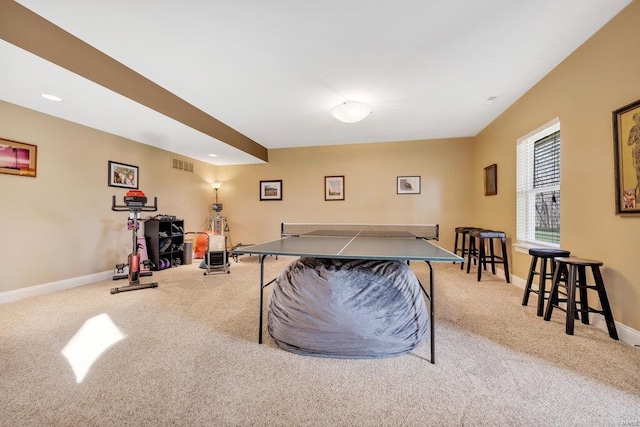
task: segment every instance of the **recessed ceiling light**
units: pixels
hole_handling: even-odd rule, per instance
[[[491,96],[485,100],[483,104],[486,105],[487,105],[491,104],[495,102],[497,98],[497,96]]]
[[[217,157],[217,154],[209,154],[209,157]]]
[[[42,97],[48,100],[58,102],[62,101],[62,98],[59,97],[54,95],[48,94],[41,94]]]

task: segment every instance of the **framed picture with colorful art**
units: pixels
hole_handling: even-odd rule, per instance
[[[130,165],[112,161],[108,161],[108,185],[114,187],[119,187],[133,189],[138,189],[139,183],[139,170],[137,166]]]
[[[36,177],[37,153],[37,146],[33,145],[4,139],[0,139],[0,173],[12,175],[31,177]]]

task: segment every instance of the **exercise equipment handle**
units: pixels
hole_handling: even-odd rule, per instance
[[[136,206],[124,205],[116,205],[116,197],[114,194],[112,197],[112,210],[115,211],[132,211],[132,210],[149,212],[158,210],[157,205],[157,197],[154,198],[153,206],[140,205]]]

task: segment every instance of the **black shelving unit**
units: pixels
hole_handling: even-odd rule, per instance
[[[184,237],[184,221],[179,219],[171,220],[159,220],[153,219],[145,221],[144,228],[144,234],[147,239],[148,253],[150,261],[154,264],[153,270],[159,270],[165,268],[176,267],[182,265],[184,261],[183,257]]]

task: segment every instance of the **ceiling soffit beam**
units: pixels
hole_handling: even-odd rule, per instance
[[[141,75],[28,9],[12,0],[0,0],[0,38],[12,44],[143,105],[266,162],[268,158],[268,152],[266,148]]]

